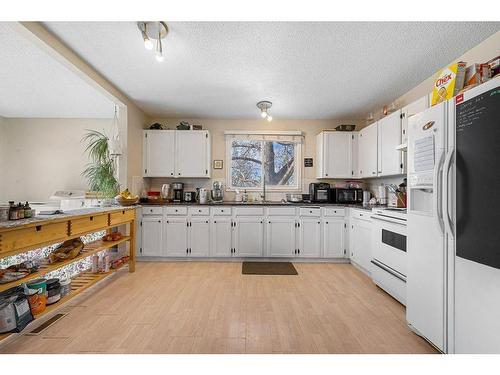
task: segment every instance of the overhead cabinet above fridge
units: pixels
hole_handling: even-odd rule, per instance
[[[181,131],[175,130],[144,130],[143,145],[143,177],[173,177],[210,178],[210,172],[211,162],[210,153],[210,135],[208,131],[204,130],[185,130]]]

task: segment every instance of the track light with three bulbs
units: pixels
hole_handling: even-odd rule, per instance
[[[150,21],[146,22],[137,22],[137,25],[141,33],[143,39],[144,45],[147,50],[154,50],[156,60],[160,62],[164,61],[163,47],[162,40],[165,38],[169,31],[168,27],[166,23],[161,21]]]

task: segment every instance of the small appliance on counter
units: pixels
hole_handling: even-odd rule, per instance
[[[223,201],[224,192],[223,191],[223,184],[218,181],[214,181],[213,185],[213,189],[211,192],[211,198],[214,203],[222,203]]]
[[[167,200],[169,197],[170,189],[170,185],[168,184],[163,184],[161,188],[161,198],[165,200]]]
[[[303,194],[295,193],[287,193],[286,196],[286,201],[288,202],[295,203],[299,203],[303,202]]]
[[[329,202],[330,196],[330,185],[327,183],[310,183],[309,188],[310,200],[315,203],[326,202],[324,203]]]
[[[183,195],[183,198],[184,202],[190,203],[191,202],[195,202],[195,193],[190,191],[185,191]]]
[[[368,206],[370,203],[371,196],[371,192],[367,190],[366,191],[362,191],[362,198],[363,196],[362,202],[363,206]]]
[[[183,198],[184,188],[184,184],[180,182],[175,182],[177,183],[172,183],[173,195],[173,201],[176,202],[182,202]]]
[[[359,204],[363,202],[363,193],[362,189],[356,188],[332,188],[330,191],[330,203],[353,204]]]
[[[208,193],[206,189],[204,188],[197,188],[197,190],[196,199],[199,204],[207,204],[208,202]]]

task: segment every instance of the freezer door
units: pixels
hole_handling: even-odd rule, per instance
[[[460,102],[460,97],[457,98],[456,113],[456,167],[457,233],[456,237],[457,243],[456,256],[492,267],[500,268],[500,253],[499,249],[500,239],[499,221],[500,217],[500,176],[499,172],[500,154],[500,87],[496,86],[474,97]]]
[[[452,217],[454,223],[455,241],[448,242],[456,247],[456,256],[454,260],[454,305],[450,312],[454,317],[454,353],[500,353],[500,253],[499,249],[500,237],[500,198],[498,166],[500,161],[499,149],[500,139],[500,78],[496,78],[482,85],[456,97],[456,148],[455,193],[456,197],[448,208],[452,214],[455,207],[456,217]],[[453,186],[449,187],[448,194],[453,194]]]

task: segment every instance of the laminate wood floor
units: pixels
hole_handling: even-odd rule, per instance
[[[266,276],[241,274],[241,263],[203,262],[142,262],[137,264],[136,273],[120,273],[109,281],[105,287],[93,290],[89,296],[64,308],[68,314],[37,336],[24,335],[0,348],[0,353],[436,353],[430,345],[407,328],[404,307],[372,283],[370,279],[350,264],[325,264],[295,263],[299,276]]]

